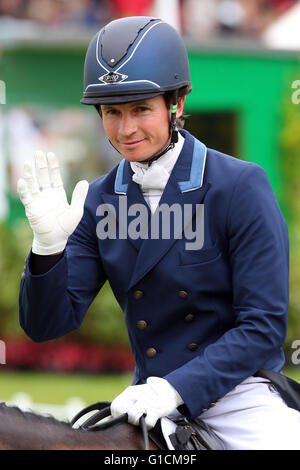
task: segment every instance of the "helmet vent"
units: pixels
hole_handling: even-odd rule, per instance
[[[118,64],[126,55],[129,48],[134,42],[138,36],[139,32],[145,28],[151,21],[157,20],[156,18],[146,17],[135,17],[129,18],[127,17],[122,20],[115,20],[109,23],[103,30],[101,55],[104,60],[110,67]]]

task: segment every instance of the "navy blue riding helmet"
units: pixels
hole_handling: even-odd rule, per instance
[[[86,105],[115,104],[126,103],[155,97],[168,92],[173,92],[171,121],[170,125],[171,143],[163,152],[164,154],[177,140],[176,115],[178,92],[180,88],[186,87],[186,94],[191,91],[191,85],[189,65],[187,53],[183,40],[173,27],[159,18],[142,17],[126,17],[112,21],[100,30],[93,38],[90,43],[86,54],[84,70],[84,91],[81,103]]]

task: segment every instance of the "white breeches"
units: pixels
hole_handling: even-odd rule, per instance
[[[217,402],[215,406],[202,413],[200,417],[220,438],[224,443],[226,450],[300,450],[300,412],[288,407],[270,382],[266,379],[255,377],[250,377],[236,387]],[[167,418],[162,418],[162,428],[170,450],[174,448],[167,436],[174,432],[175,425]]]

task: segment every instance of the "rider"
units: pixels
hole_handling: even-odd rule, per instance
[[[101,117],[105,131],[111,143],[122,155],[121,162],[107,174],[88,185],[86,181],[79,182],[68,206],[55,154],[36,154],[36,175],[30,162],[24,164],[24,177],[18,181],[18,190],[34,235],[20,290],[20,322],[26,333],[37,342],[59,337],[80,326],[89,306],[107,279],[123,311],[136,364],[133,385],[125,389],[113,402],[111,407],[114,417],[127,411],[129,422],[137,425],[142,414],[146,414],[146,423],[151,429],[159,418],[178,412],[191,419],[199,417],[214,429],[228,449],[299,449],[300,412],[288,406],[267,379],[253,374],[262,369],[280,372],[284,364],[282,345],[285,338],[288,310],[288,234],[286,225],[264,170],[255,164],[237,159],[207,148],[184,129],[177,129],[177,120],[182,115],[185,97],[191,90],[188,58],[182,39],[170,25],[158,19],[147,17],[129,17],[109,22],[90,42],[85,63],[83,104],[95,106]],[[154,237],[152,229],[157,227],[158,213],[168,226],[170,232],[159,229]]]

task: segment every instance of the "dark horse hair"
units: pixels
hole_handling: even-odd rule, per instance
[[[59,421],[51,416],[42,416],[33,412],[23,411],[17,407],[13,406],[8,406],[4,403],[0,403],[0,448],[25,449],[35,448],[40,449],[48,449],[56,446],[58,442],[67,443],[72,444],[74,431],[67,422]]]
[[[8,406],[4,403],[0,403],[0,450],[56,450],[79,449],[83,450],[94,449],[104,450],[109,449],[142,450],[144,447],[144,442],[141,430],[135,426],[132,426],[127,423],[121,423],[110,428],[95,432],[72,428],[69,422],[60,421],[51,416],[42,416],[31,411],[23,411],[17,407],[13,406]],[[153,450],[157,449],[155,445],[151,446]]]

